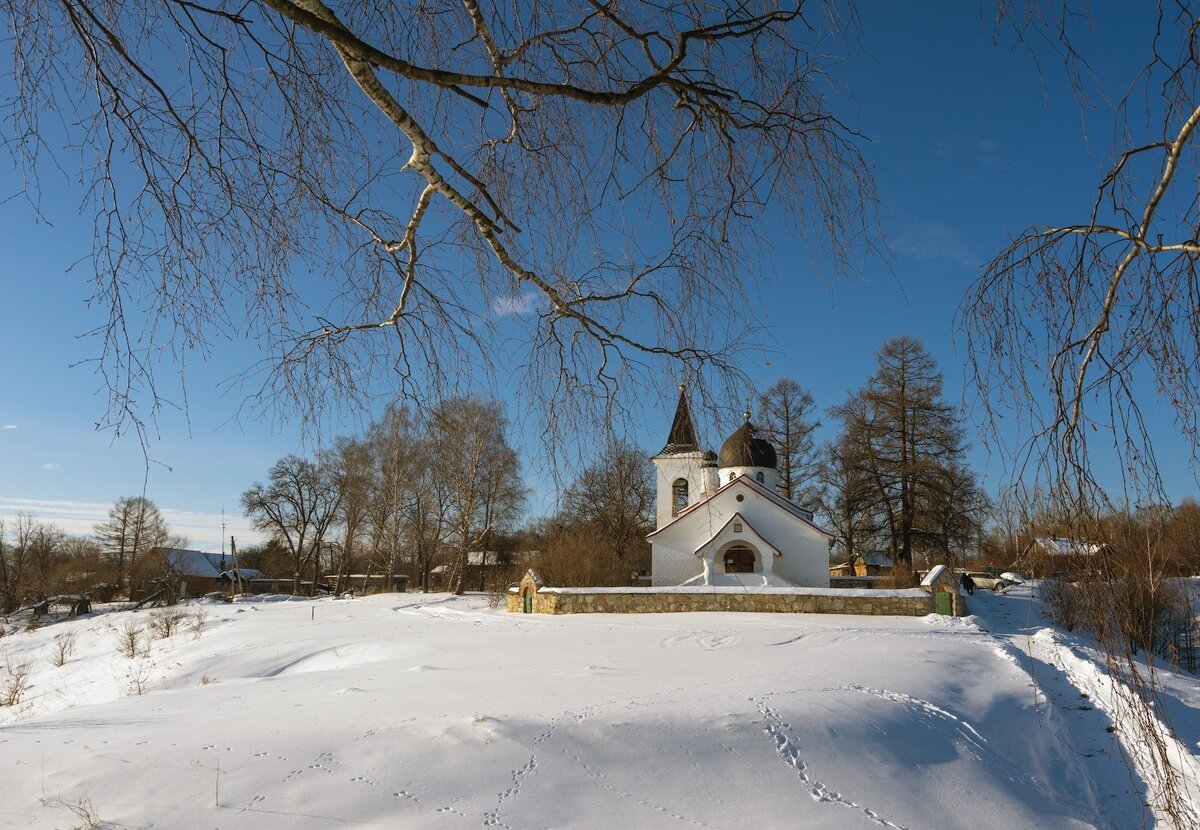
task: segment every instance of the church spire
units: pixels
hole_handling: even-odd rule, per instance
[[[680,393],[677,408],[667,442],[660,454],[675,454],[699,451],[695,428],[691,417],[686,394],[686,386],[681,383],[679,387]]]

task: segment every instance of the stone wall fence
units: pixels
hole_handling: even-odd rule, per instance
[[[857,589],[785,587],[746,589],[741,587],[707,586],[588,588],[559,588],[545,586],[535,571],[529,571],[518,586],[510,589],[507,599],[507,611],[512,612],[555,614],[580,613],[657,613],[717,611],[923,616],[935,612],[935,591],[945,590],[944,579],[936,580],[931,586],[907,589]],[[965,613],[965,603],[960,603],[956,586],[951,610],[956,616]]]

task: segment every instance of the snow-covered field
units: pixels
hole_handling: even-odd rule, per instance
[[[207,622],[198,637],[189,626],[150,644],[148,657],[127,658],[118,650],[127,619],[148,620],[147,612],[102,614],[0,639],[0,663],[30,663],[29,687],[18,705],[0,709],[0,826],[18,828],[94,826],[141,828],[601,828],[690,827],[729,828],[1135,828],[1149,825],[1146,782],[1127,771],[1118,734],[1111,732],[1109,680],[1082,643],[1045,628],[1027,591],[1005,596],[975,595],[972,619],[730,614],[527,616],[487,608],[486,598],[408,595],[204,606]],[[1163,674],[1167,717],[1180,736],[1179,763],[1195,765],[1200,735],[1200,691],[1194,678]],[[54,642],[75,631],[75,652],[55,667]]]

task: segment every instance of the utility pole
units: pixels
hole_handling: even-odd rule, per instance
[[[244,594],[245,588],[242,576],[237,557],[235,537],[232,535],[229,536],[232,561],[237,583]]]

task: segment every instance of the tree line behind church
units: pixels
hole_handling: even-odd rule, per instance
[[[510,442],[502,403],[477,397],[458,397],[424,411],[393,404],[359,436],[343,437],[310,457],[287,455],[243,493],[242,506],[269,541],[259,546],[239,545],[241,566],[256,568],[303,591],[332,576],[404,574],[415,587],[433,590],[502,590],[528,567],[537,567],[551,585],[638,585],[650,566],[646,534],[654,528],[655,490],[654,466],[644,449],[615,441],[599,445],[592,460],[563,488],[554,514],[530,520],[519,455]],[[917,340],[902,337],[885,343],[876,355],[876,369],[863,386],[823,412],[839,428],[830,441],[817,442],[822,409],[796,381],[783,377],[758,397],[753,422],[777,448],[781,492],[814,512],[838,537],[831,555],[840,561],[871,549],[892,553],[901,579],[928,562],[960,563],[969,558],[1007,567],[1030,536],[1091,538],[1096,528],[1081,531],[1076,517],[1018,510],[1006,498],[990,505],[964,460],[964,429],[953,408],[943,400],[942,374]],[[77,592],[101,582],[121,596],[148,562],[152,546],[187,547],[187,540],[172,535],[152,501],[141,496],[120,498],[92,536],[72,537],[29,514],[0,525],[0,614],[40,595]],[[1151,535],[1181,573],[1200,570],[1200,505],[1186,500],[1178,506],[1120,512],[1105,518],[1105,540],[1131,551]]]
[[[462,396],[424,412],[393,405],[359,437],[341,438],[311,461],[293,455],[276,462],[266,483],[253,485],[242,497],[246,512],[272,540],[267,547],[250,551],[251,560],[279,573],[405,573],[416,586],[460,591],[502,588],[528,566],[536,566],[550,583],[561,585],[628,585],[649,572],[649,547],[644,538],[654,525],[654,467],[644,450],[610,439],[562,491],[555,513],[520,525],[527,499],[517,453],[510,444],[501,403]],[[836,554],[843,558],[870,549],[888,550],[906,573],[914,560],[959,561],[978,542],[987,502],[965,462],[963,429],[953,409],[942,400],[942,376],[920,343],[910,337],[888,341],[876,355],[877,369],[863,387],[826,412],[842,427],[834,441],[818,444],[818,405],[796,381],[784,377],[758,396],[753,423],[778,449],[781,494],[814,511],[838,535]]]

